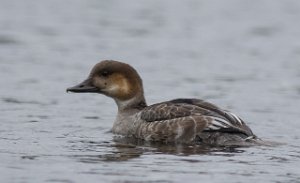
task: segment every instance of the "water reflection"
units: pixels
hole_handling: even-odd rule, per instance
[[[237,153],[242,153],[246,151],[238,147],[215,147],[200,145],[183,145],[165,144],[158,142],[149,142],[134,138],[122,137],[116,136],[112,142],[100,141],[77,141],[81,143],[80,147],[77,147],[77,150],[84,152],[93,152],[93,154],[82,155],[73,155],[72,157],[77,158],[80,162],[89,163],[98,163],[104,161],[127,161],[131,159],[138,158],[143,155],[154,154],[166,154],[179,156],[202,155],[226,156],[228,157],[233,156]],[[190,161],[194,162],[194,160],[185,160],[183,161]],[[73,151],[75,146],[72,146]],[[71,143],[76,143],[75,141]]]

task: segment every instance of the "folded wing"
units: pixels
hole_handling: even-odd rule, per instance
[[[234,114],[228,111],[222,109],[210,103],[197,99],[177,99],[166,102],[160,103],[150,106],[146,107],[141,113],[141,119],[149,123],[154,122],[162,122],[160,123],[170,122],[170,120],[180,122],[182,125],[184,120],[190,121],[190,119],[193,119],[195,123],[203,127],[195,133],[201,133],[202,131],[211,132],[236,133],[240,133],[249,136],[254,136],[254,135],[248,126],[238,117]]]

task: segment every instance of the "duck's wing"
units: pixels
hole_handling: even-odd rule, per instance
[[[205,116],[200,114],[206,114],[208,111],[200,109],[196,106],[188,104],[178,104],[169,102],[160,103],[145,108],[139,112],[139,119],[147,122],[137,127],[135,134],[140,138],[155,141],[179,142],[188,143],[192,142],[197,136],[197,134],[201,133],[204,129],[208,127],[212,120]]]
[[[174,100],[149,106],[141,111],[141,119],[147,122],[167,122],[171,120],[174,121],[180,121],[181,124],[183,120],[187,120],[191,118],[198,119],[193,121],[198,125],[204,126],[202,130],[198,132],[205,131],[223,132],[230,133],[241,133],[247,136],[253,136],[253,134],[249,127],[239,118],[235,115],[219,108],[212,104],[201,100],[193,99],[178,99]]]
[[[225,110],[213,104],[203,100],[199,99],[175,99],[168,102],[179,104],[182,103],[187,104],[194,105],[206,110],[210,111],[212,115],[211,117],[215,119],[218,122],[226,122],[230,124],[224,125],[227,127],[218,129],[216,130],[227,132],[233,132],[238,131],[248,136],[255,136],[252,131],[246,124],[242,119],[233,113],[227,110]],[[206,129],[209,131],[210,130],[214,127]]]
[[[148,122],[162,121],[167,120],[186,117],[200,112],[200,111],[197,106],[192,105],[188,104],[180,104],[168,102],[162,102],[164,103],[160,103],[149,106],[143,109],[141,113],[141,119],[142,119]],[[202,113],[206,113],[206,110],[203,110]]]

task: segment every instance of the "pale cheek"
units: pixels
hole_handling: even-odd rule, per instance
[[[120,89],[123,93],[128,94],[129,93],[130,89],[129,85],[127,81],[128,80],[123,79],[125,80],[122,80],[122,82],[120,86],[122,87]]]
[[[110,85],[110,86],[105,88],[105,91],[113,95],[118,95],[120,90],[119,86],[115,84],[114,85]]]
[[[120,80],[119,81],[119,82],[115,84],[111,85],[104,90],[108,93],[110,93],[110,95],[118,98],[121,99],[127,98],[129,94],[130,89],[129,86],[126,81]]]
[[[106,85],[105,81],[104,81],[99,78],[95,78],[93,81],[93,85],[97,87],[98,88],[102,89],[106,87]]]

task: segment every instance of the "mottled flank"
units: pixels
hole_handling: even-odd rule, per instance
[[[201,142],[211,144],[218,144],[220,145],[226,143],[226,139],[232,143],[233,136],[239,136],[238,140],[245,138],[255,137],[251,130],[242,120],[232,113],[221,109],[207,102],[195,99],[178,99],[157,104],[144,108],[140,113],[140,121],[157,124],[162,127],[159,130],[165,129],[166,131],[175,132],[176,138],[167,138],[166,141],[185,142],[194,142],[198,143]],[[152,125],[149,131],[156,133],[156,125]],[[211,137],[203,134],[214,134],[214,138],[209,138]],[[152,138],[151,140],[162,140],[160,139]],[[167,127],[160,124],[167,124]],[[149,128],[147,124],[144,125]],[[144,137],[140,135],[137,137]]]
[[[95,65],[88,78],[80,84],[67,89],[67,91],[76,92],[86,92],[101,93],[114,99],[118,106],[118,115],[112,129],[113,133],[130,137],[134,137],[148,141],[156,141],[168,143],[203,144],[214,145],[245,145],[256,144],[256,137],[242,119],[230,112],[222,109],[210,103],[197,99],[177,99],[148,106],[144,96],[142,80],[134,68],[127,64],[121,62],[109,60],[105,60]]]

